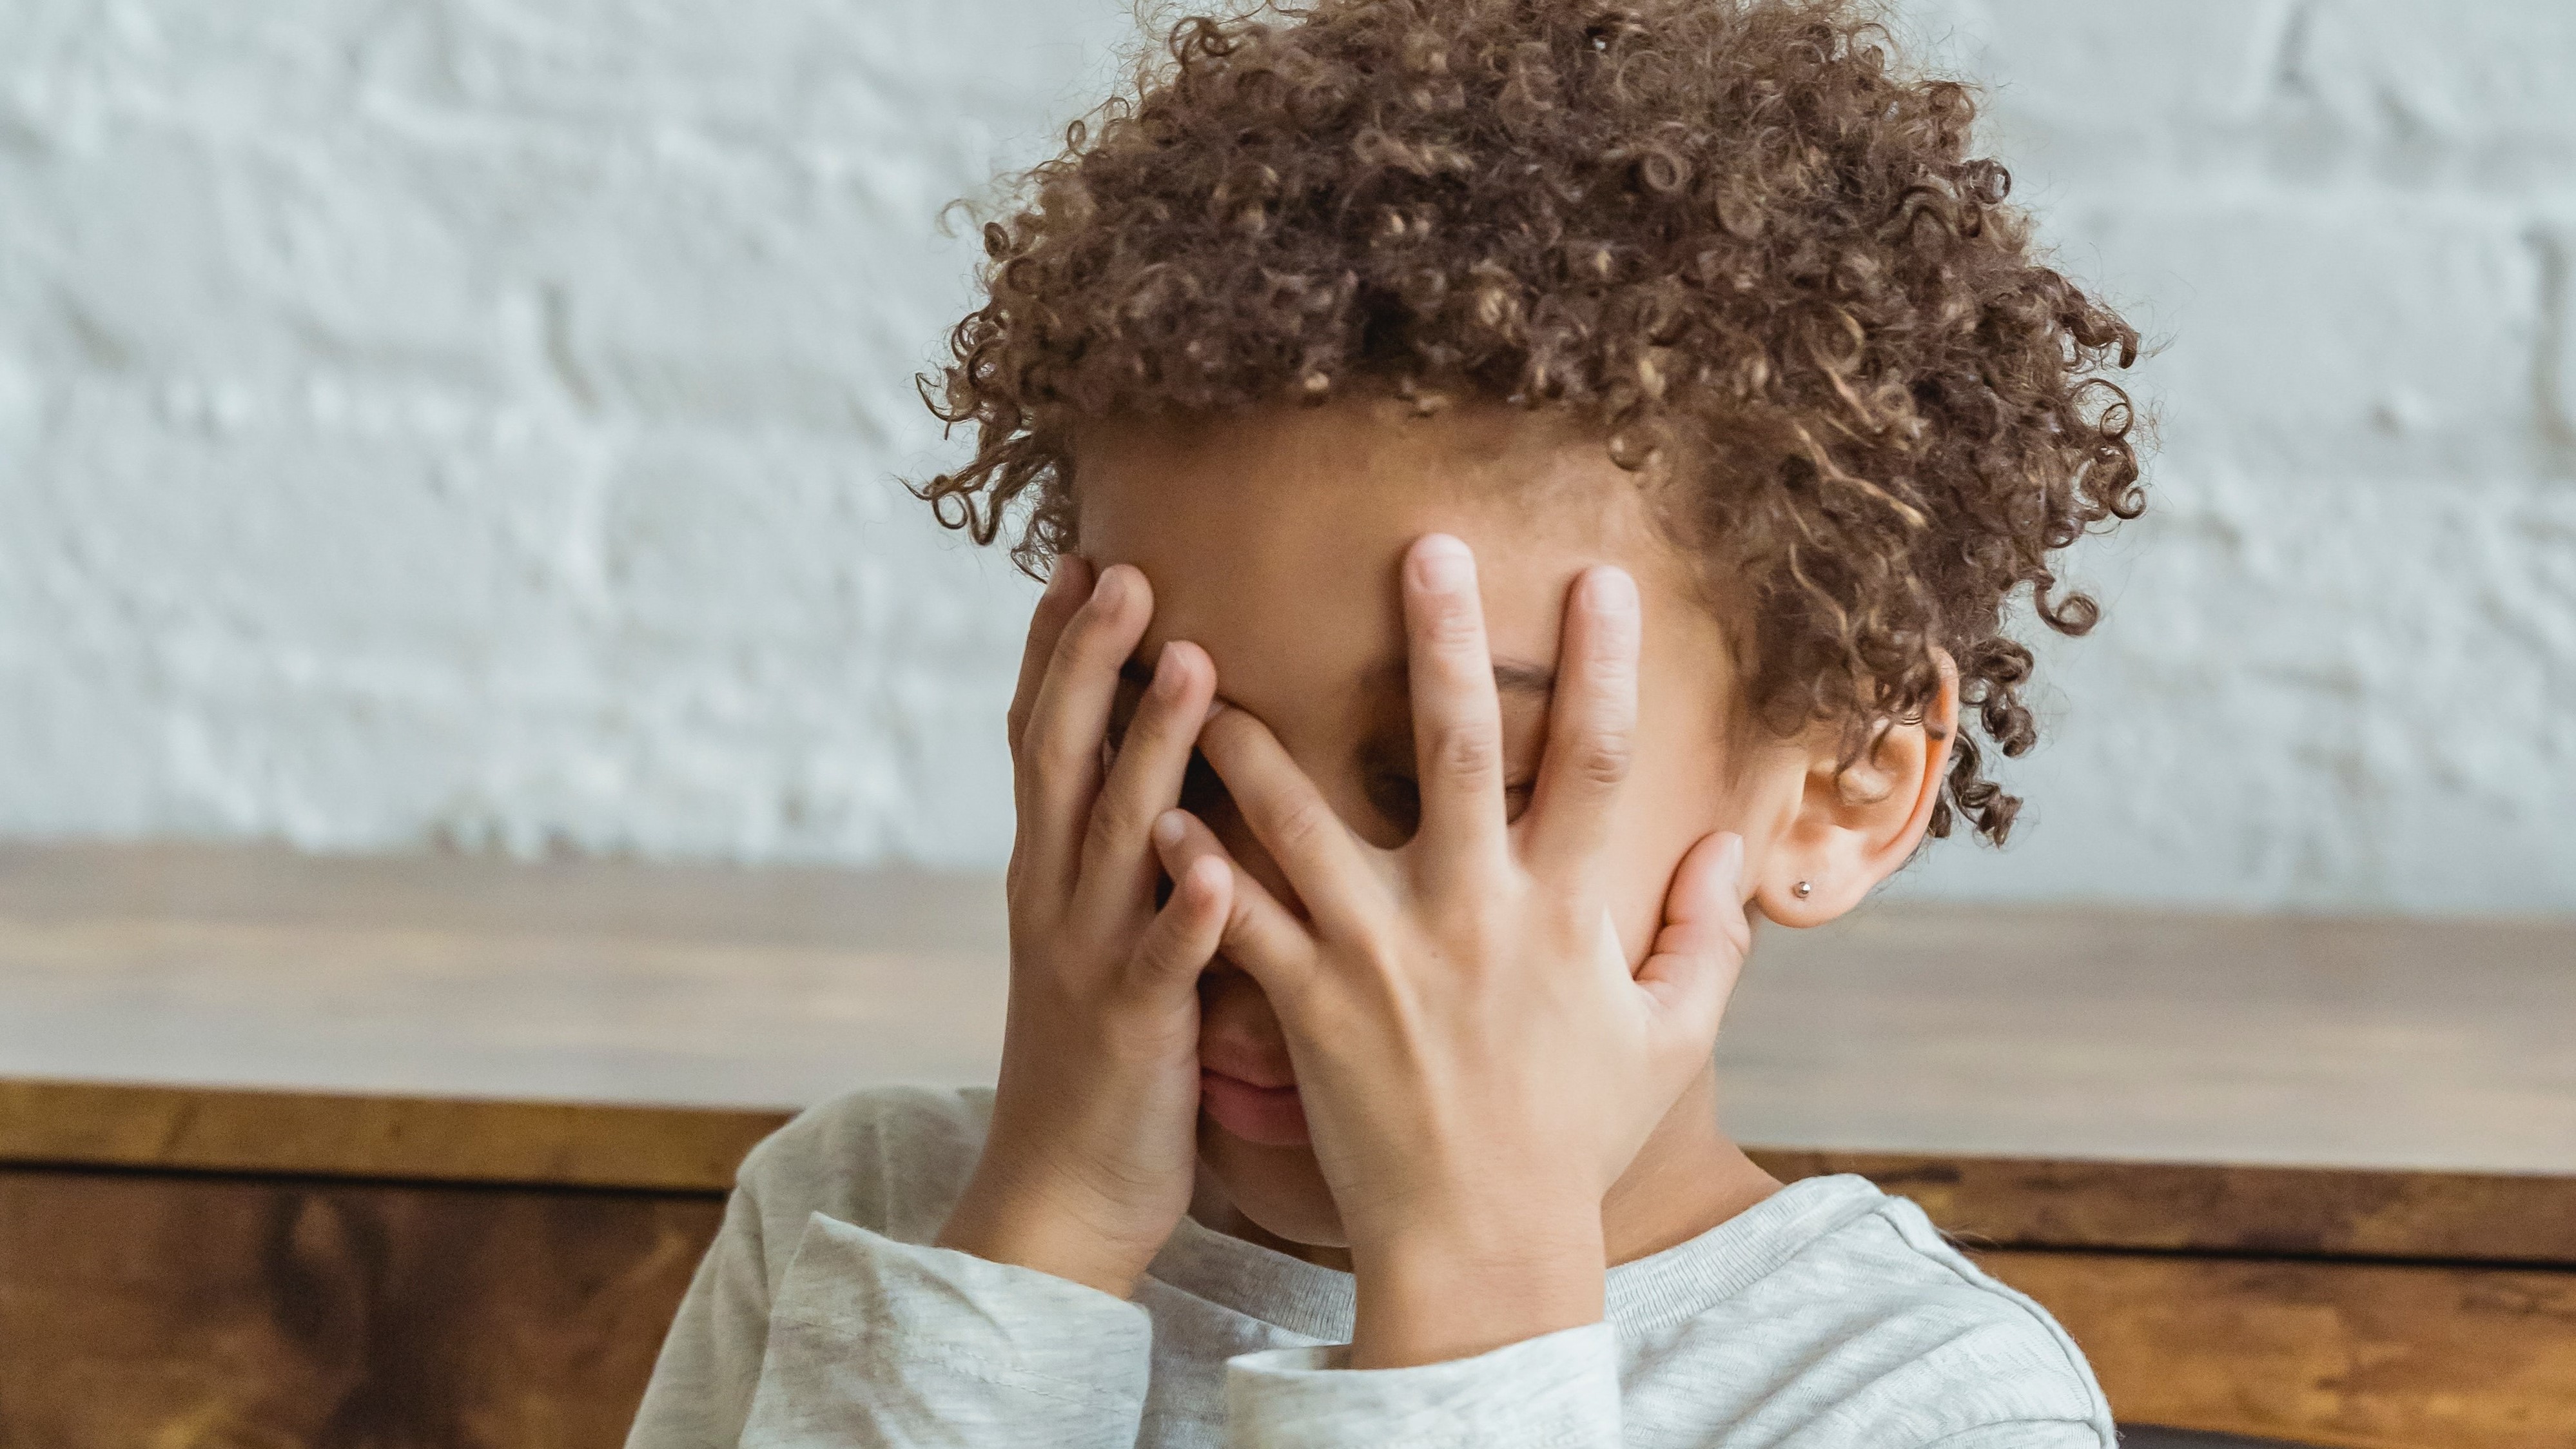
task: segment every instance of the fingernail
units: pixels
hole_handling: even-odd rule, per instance
[[[1587,577],[1587,585],[1594,608],[1605,613],[1633,613],[1638,608],[1639,594],[1633,577],[1624,569],[1614,565],[1604,565],[1592,569]]]
[[[1158,698],[1167,699],[1179,692],[1181,687],[1179,671],[1173,664],[1175,641],[1167,641],[1158,654],[1149,691]]]
[[[1106,607],[1114,607],[1121,601],[1125,587],[1124,570],[1114,567],[1102,570],[1095,582],[1091,596],[1093,603]]]
[[[1179,844],[1184,836],[1186,828],[1183,813],[1176,809],[1163,811],[1156,819],[1151,829],[1152,836],[1157,846],[1168,849]]]
[[[1418,583],[1426,589],[1443,592],[1459,589],[1470,583],[1473,576],[1472,556],[1467,546],[1457,538],[1441,534],[1431,534],[1419,541],[1415,547],[1413,558]]]

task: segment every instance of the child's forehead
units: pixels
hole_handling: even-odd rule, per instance
[[[1594,449],[1514,456],[1493,446],[1490,432],[1452,449],[1438,430],[1391,427],[1385,418],[1315,409],[1233,431],[1132,429],[1079,455],[1076,496],[1080,550],[1097,568],[1124,562],[1141,570],[1154,592],[1155,616],[1136,657],[1146,670],[1165,642],[1185,639],[1206,649],[1217,666],[1221,692],[1256,713],[1342,704],[1361,709],[1405,697],[1406,655],[1399,575],[1406,549],[1426,532],[1456,534],[1475,552],[1489,644],[1506,698],[1543,699],[1550,687],[1567,590],[1589,566],[1614,563],[1636,574],[1650,619],[1701,615],[1697,592],[1632,476]]]
[[[1474,549],[1487,601],[1544,597],[1548,623],[1566,585],[1592,563],[1626,566],[1648,593],[1665,584],[1690,590],[1689,567],[1653,518],[1647,490],[1594,440],[1568,437],[1562,428],[1508,415],[1409,417],[1395,407],[1357,402],[1185,424],[1124,423],[1084,430],[1076,447],[1073,499],[1080,550],[1098,564],[1121,562],[1191,580],[1195,591],[1231,595],[1245,607],[1331,608],[1355,592],[1389,609],[1403,552],[1426,532],[1454,533]]]
[[[1294,510],[1264,509],[1178,509],[1086,532],[1082,547],[1096,567],[1125,562],[1141,570],[1153,592],[1155,614],[1138,654],[1148,661],[1165,641],[1186,639],[1208,650],[1225,681],[1273,680],[1284,688],[1327,689],[1374,697],[1403,694],[1408,673],[1400,576],[1404,552],[1422,533],[1455,533],[1475,551],[1489,648],[1503,666],[1500,681],[1518,687],[1544,683],[1552,671],[1566,590],[1596,556],[1470,510],[1353,508]]]
[[[1379,568],[1367,567],[1363,550],[1236,567],[1237,555],[1223,548],[1095,559],[1097,563],[1127,562],[1142,569],[1154,593],[1155,615],[1137,651],[1137,662],[1149,669],[1166,641],[1187,640],[1206,650],[1217,667],[1221,694],[1265,716],[1292,703],[1305,709],[1336,704],[1369,711],[1407,696],[1409,673],[1398,576],[1400,548]],[[1495,660],[1497,682],[1509,695],[1544,697],[1551,686],[1563,589],[1530,587],[1529,575],[1488,569],[1480,580],[1489,646]]]

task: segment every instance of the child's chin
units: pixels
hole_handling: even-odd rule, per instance
[[[1199,1134],[1201,1158],[1235,1210],[1264,1232],[1295,1245],[1341,1249],[1347,1242],[1338,1213],[1310,1146],[1268,1146],[1249,1143],[1203,1120]]]

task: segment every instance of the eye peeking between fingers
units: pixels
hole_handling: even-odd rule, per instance
[[[1370,842],[1390,849],[1411,840],[1420,828],[1421,806],[1419,784],[1409,764],[1399,767],[1377,767],[1364,770],[1363,791],[1369,805],[1390,832],[1392,838]],[[1534,780],[1516,777],[1506,780],[1504,792],[1507,820],[1515,821],[1527,810],[1534,793]]]
[[[1131,659],[1122,665],[1104,737],[1105,761],[1114,760],[1151,687],[1154,666],[1140,659]],[[1192,749],[1176,804],[1204,821],[1217,822],[1230,807],[1230,800],[1221,781],[1200,751]]]
[[[1132,658],[1122,664],[1105,734],[1105,742],[1113,753],[1121,746],[1151,684],[1153,675],[1152,665]]]

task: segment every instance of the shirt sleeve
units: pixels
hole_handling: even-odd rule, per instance
[[[747,1188],[730,1193],[719,1232],[699,1263],[664,1342],[626,1442],[627,1449],[734,1449],[740,1442],[766,1345],[770,1300],[758,1202]]]
[[[1067,1445],[1069,1449],[1130,1449],[1135,1444],[1150,1372],[1151,1322],[1141,1307],[1097,1290],[1033,1270],[997,1264],[956,1251],[910,1245],[816,1212],[809,1220],[766,1322],[766,1345],[739,1442],[743,1449],[909,1449],[919,1446]]]
[[[1535,1337],[1469,1358],[1401,1369],[1349,1370],[1347,1345],[1254,1352],[1230,1359],[1226,1383],[1228,1443],[1236,1449],[1351,1449],[1355,1446],[1402,1446],[1411,1449],[1618,1449],[1623,1437],[1615,1336],[1608,1323],[1597,1323]]]

